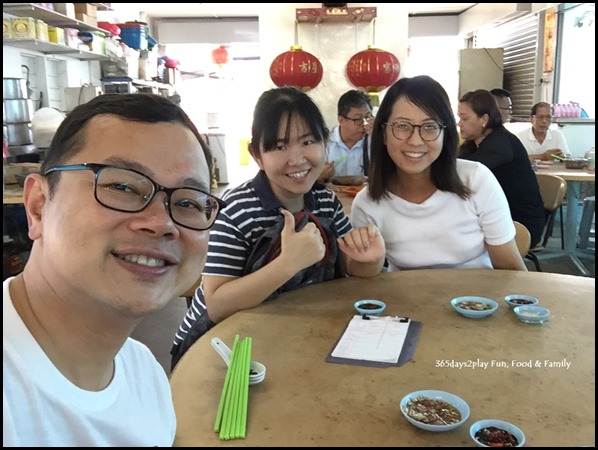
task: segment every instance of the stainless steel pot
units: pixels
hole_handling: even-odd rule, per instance
[[[11,156],[19,156],[31,154],[35,153],[38,151],[37,147],[33,144],[25,144],[27,145],[13,146],[8,146],[8,151]]]
[[[9,124],[5,125],[7,137],[8,145],[13,145],[18,146],[26,144],[33,144],[33,135],[31,123],[16,123],[14,124]]]
[[[3,99],[28,99],[27,90],[27,83],[26,79],[18,78],[3,78]]]
[[[4,106],[5,120],[6,124],[16,123],[31,122],[34,111],[33,101],[29,99],[3,99]]]

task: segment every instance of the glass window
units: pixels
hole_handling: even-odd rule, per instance
[[[556,86],[555,103],[578,102],[589,117],[595,118],[595,3],[576,4],[572,3],[562,3],[559,12],[562,24],[560,28],[558,48],[558,68],[559,78]]]

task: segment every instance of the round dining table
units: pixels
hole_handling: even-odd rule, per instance
[[[550,273],[467,269],[435,269],[382,273],[368,280],[352,277],[316,284],[289,292],[249,310],[240,311],[210,329],[186,353],[171,374],[170,381],[177,420],[175,446],[470,446],[475,446],[469,435],[469,427],[479,419],[501,419],[517,425],[525,434],[527,446],[595,446],[595,279]],[[383,315],[407,317],[423,324],[412,358],[402,366],[372,367],[325,361],[355,314],[354,301],[361,299],[380,299],[388,305]],[[249,387],[247,408],[246,435],[243,439],[221,440],[214,426],[227,368],[210,343],[216,336],[232,347],[235,336],[252,338],[251,358],[267,366],[265,381]],[[402,416],[399,405],[402,398],[415,390],[444,390],[463,398],[471,408],[470,416],[461,427],[445,432],[430,432],[415,427]],[[520,321],[503,298],[511,294],[534,295],[552,314],[543,324],[528,324]],[[462,317],[449,304],[454,297],[472,295],[492,298],[500,304],[497,311],[488,317],[477,319]]]

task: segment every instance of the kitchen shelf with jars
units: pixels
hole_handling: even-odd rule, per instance
[[[9,39],[3,38],[3,45],[5,45],[36,51],[48,55],[63,55],[75,58],[81,60],[107,60],[111,59],[109,56],[78,49],[65,45],[34,39]]]
[[[97,27],[76,19],[74,19],[58,12],[49,10],[37,5],[30,3],[3,3],[3,13],[7,13],[17,17],[30,17],[44,21],[46,23],[50,26],[74,28],[83,31],[89,31],[107,33],[104,29]]]
[[[57,39],[48,39],[48,27],[58,27],[87,32],[102,33],[101,36],[108,34],[105,30],[55,11],[49,10],[35,4],[25,3],[3,3],[3,12],[12,15],[12,19],[4,18],[3,45],[35,51],[48,55],[62,55],[82,60],[101,60],[110,59],[110,57],[95,51],[87,51],[61,42]],[[7,29],[7,22],[19,20],[19,33],[11,32],[14,26]],[[40,23],[42,28],[46,31],[40,31]]]

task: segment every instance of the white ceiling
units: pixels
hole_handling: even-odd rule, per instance
[[[135,3],[111,3],[113,10],[119,15],[129,16],[144,12],[147,18],[168,18],[179,17],[183,18],[194,17],[246,17],[257,16],[262,8],[267,8],[269,4],[263,3],[147,3],[143,4]],[[458,14],[477,4],[475,3],[454,3],[450,4],[438,3],[409,3],[409,14]]]

